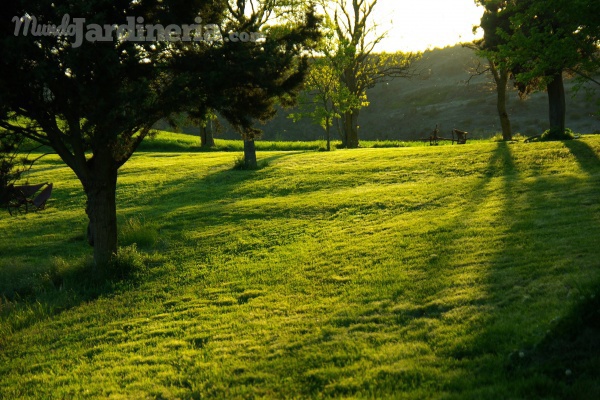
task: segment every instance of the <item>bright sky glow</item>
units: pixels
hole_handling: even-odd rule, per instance
[[[473,35],[472,30],[473,25],[478,25],[483,12],[482,8],[475,5],[474,0],[379,0],[374,10],[372,20],[378,23],[380,33],[389,30],[388,36],[375,51],[417,51],[435,47],[443,47],[461,42],[471,41],[478,37]]]

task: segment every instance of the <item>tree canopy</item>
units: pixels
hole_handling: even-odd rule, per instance
[[[574,74],[591,79],[598,70],[598,48],[600,41],[600,3],[592,0],[507,0],[484,0],[478,1],[489,9],[498,11],[486,14],[495,18],[482,19],[482,26],[487,27],[485,40],[490,43],[490,49],[515,75],[518,89],[523,95],[533,90],[547,89],[549,98],[550,137],[564,137],[565,129],[565,98],[563,80],[563,74],[567,73]]]

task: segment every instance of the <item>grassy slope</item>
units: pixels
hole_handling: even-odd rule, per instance
[[[258,155],[269,164],[259,171],[231,171],[235,155],[228,153],[138,153],[121,171],[118,190],[119,216],[130,228],[127,241],[140,237],[148,268],[134,280],[106,286],[92,297],[69,273],[89,251],[84,242],[84,198],[72,173],[53,158],[44,159],[31,182],[53,180],[56,188],[47,211],[0,220],[0,280],[3,292],[0,332],[0,398],[74,397],[157,398],[333,396],[415,398],[530,398],[534,397],[581,398],[600,393],[597,365],[581,356],[554,360],[557,370],[572,370],[569,376],[548,372],[538,344],[552,339],[558,319],[569,315],[572,306],[595,293],[600,278],[598,240],[600,233],[600,137],[588,137],[568,143],[477,143],[460,146],[319,152],[265,152]]]

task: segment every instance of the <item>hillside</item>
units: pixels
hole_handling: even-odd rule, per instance
[[[449,134],[452,128],[469,131],[476,137],[490,137],[501,130],[496,111],[496,95],[490,76],[475,77],[467,86],[471,70],[477,65],[478,59],[471,50],[456,46],[426,52],[422,61],[417,64],[418,69],[424,71],[421,78],[395,80],[387,84],[378,85],[367,93],[371,105],[363,111],[360,118],[360,137],[366,140],[409,140],[426,137],[438,123],[442,134]],[[508,109],[514,132],[529,135],[539,134],[548,127],[547,95],[542,92],[533,94],[527,100],[520,100],[516,92],[512,89],[509,98]],[[600,117],[592,115],[598,111],[598,106],[588,101],[583,92],[575,95],[572,90],[572,82],[567,81],[567,126],[577,132],[582,133],[600,132]],[[325,136],[321,128],[306,121],[295,124],[285,116],[295,110],[281,110],[274,120],[263,126],[265,140],[316,140]],[[233,139],[239,136],[230,130],[220,137]],[[183,129],[187,133],[194,133],[194,128]]]
[[[102,285],[90,279],[84,194],[74,174],[54,156],[42,158],[29,178],[32,182],[53,181],[55,189],[46,210],[12,217],[3,212],[0,227],[0,399],[70,398],[164,399],[245,398],[404,398],[409,399],[596,398],[600,396],[599,256],[600,218],[600,135],[562,143],[496,143],[484,140],[456,146],[316,151],[259,152],[264,167],[256,171],[233,170],[236,152],[137,152],[121,170],[117,190],[121,250],[112,280]]]
[[[425,137],[439,124],[441,132],[449,134],[453,128],[469,131],[478,137],[489,137],[501,130],[496,111],[496,93],[489,76],[475,78],[467,85],[470,76],[469,69],[476,67],[478,60],[470,50],[458,46],[427,52],[417,67],[425,72],[424,79],[398,79],[387,84],[379,85],[368,92],[370,104],[360,116],[361,134],[362,139],[397,140],[408,140]],[[537,93],[524,100],[520,100],[515,90],[510,91],[508,110],[515,131],[527,135],[539,134],[541,130],[547,129],[547,93]],[[572,82],[567,82],[567,126],[577,132],[586,133],[600,132],[600,117],[591,116],[598,108],[587,101],[583,93],[573,97]],[[314,127],[308,124],[296,128],[286,120],[283,114],[264,127],[266,139],[275,139],[279,133],[282,138],[293,139],[296,135],[308,139],[316,139],[323,135],[320,127]]]

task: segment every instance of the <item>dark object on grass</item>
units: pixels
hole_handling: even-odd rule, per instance
[[[466,144],[468,132],[462,131],[455,128],[455,129],[452,130],[452,141],[453,145],[455,140],[458,144]],[[456,139],[454,138],[456,133]]]
[[[430,136],[426,139],[420,139],[425,141],[429,141],[431,146],[439,144],[439,141],[443,140],[452,141],[453,145],[455,141],[458,144],[466,144],[468,132],[459,130],[455,128],[452,131],[452,139],[440,137],[439,134],[438,124]]]
[[[30,206],[33,206],[34,210],[39,210],[44,209],[47,201],[51,196],[53,185],[52,183],[41,183],[43,184],[31,185],[24,185],[16,186],[11,184],[7,186],[2,194],[0,201],[3,207],[6,207],[12,216],[13,211],[23,212],[23,207],[25,212],[29,211]],[[36,195],[40,189],[45,186],[46,186],[43,190]]]

